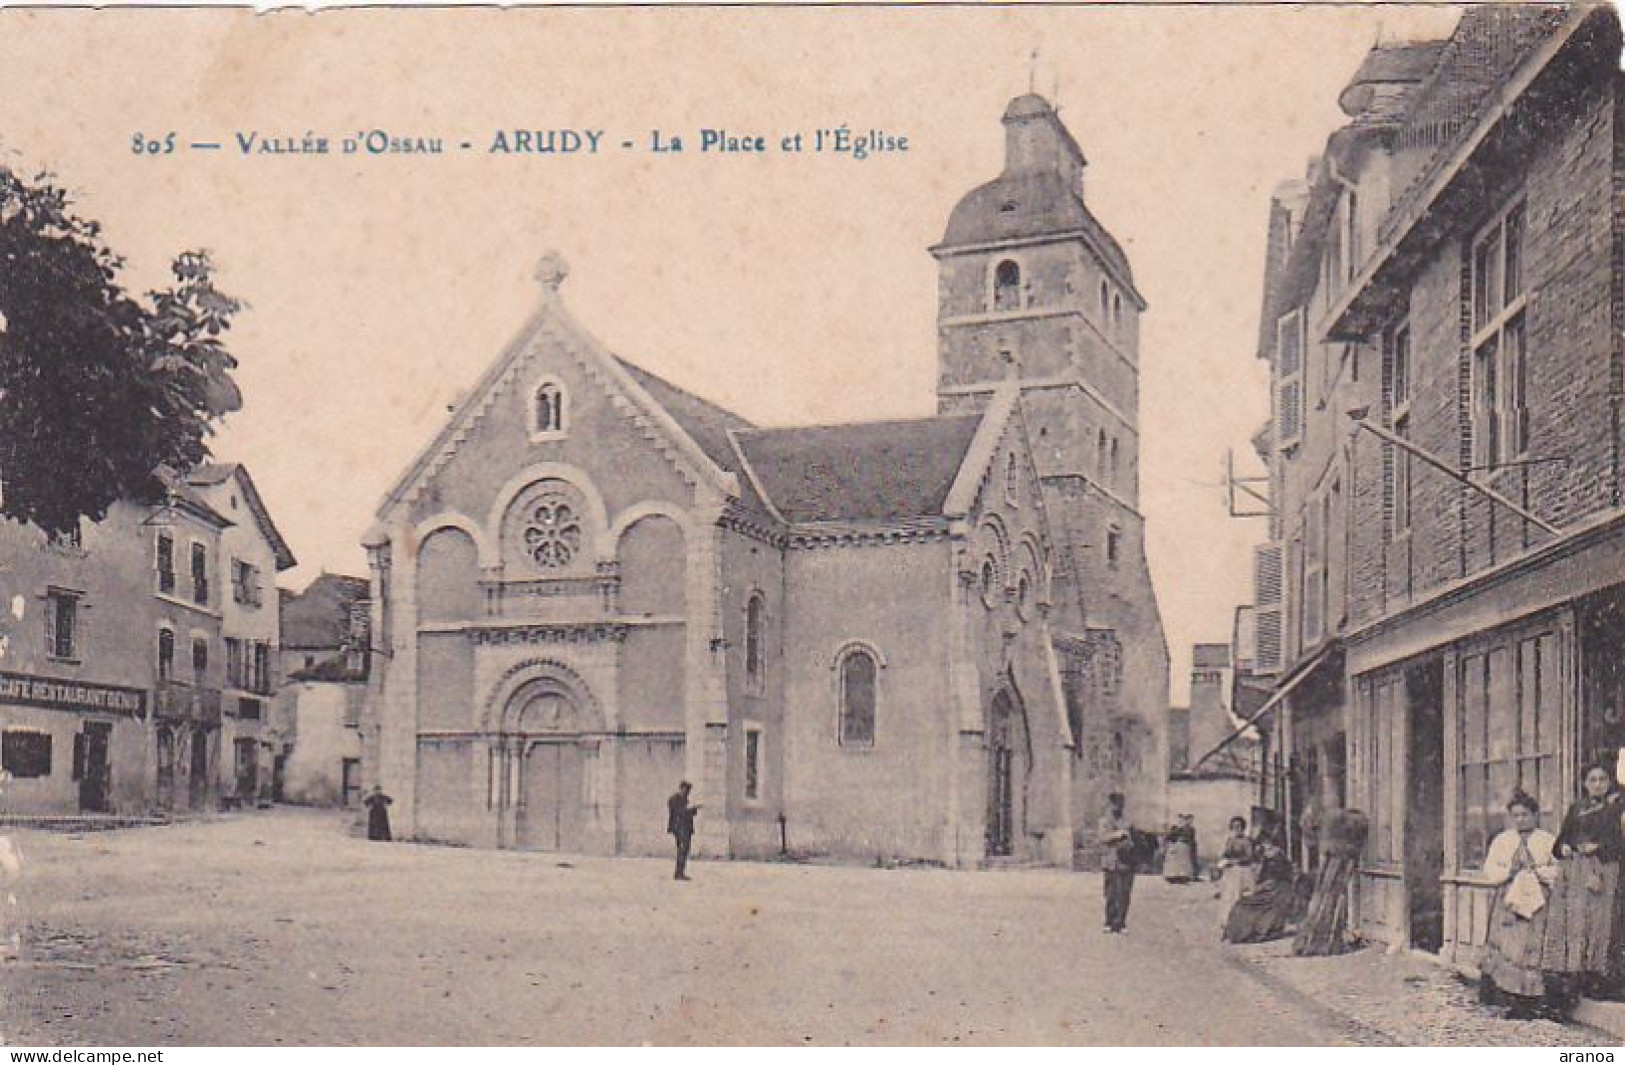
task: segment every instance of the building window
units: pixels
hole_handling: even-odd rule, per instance
[[[1402,324],[1389,334],[1384,389],[1389,407],[1391,428],[1396,436],[1409,441],[1411,430],[1411,332],[1408,324]],[[1411,525],[1411,454],[1404,449],[1390,444],[1391,462],[1388,475],[1390,526],[1391,536],[1396,538],[1409,532]]]
[[[176,586],[176,576],[173,537],[167,532],[161,531],[157,533],[155,563],[157,574],[157,586],[160,593],[173,594]]]
[[[239,559],[232,559],[232,570],[233,601],[239,604],[256,607],[261,605],[260,572],[257,566]]]
[[[47,602],[44,617],[47,654],[50,658],[72,661],[78,658],[78,634],[79,594],[58,589],[50,589],[47,593]]]
[[[1284,450],[1297,445],[1301,440],[1304,412],[1304,389],[1303,374],[1304,352],[1304,322],[1302,310],[1296,309],[1277,320],[1275,380],[1275,428],[1276,446]]]
[[[1019,456],[1013,452],[1007,456],[1005,475],[1005,500],[1007,504],[1014,507],[1019,505],[1020,474],[1019,463]]]
[[[762,789],[762,726],[746,723],[744,735],[744,761],[743,790],[745,799],[754,801],[761,799]]]
[[[244,661],[244,642],[238,638],[226,637],[224,641],[227,658],[226,666],[228,687],[246,690],[248,686]]]
[[[563,386],[555,381],[545,381],[537,385],[532,395],[531,412],[531,435],[535,437],[563,435],[566,431],[567,410]]]
[[[1116,525],[1108,527],[1106,534],[1106,561],[1108,566],[1113,569],[1117,568],[1120,560],[1122,532]]]
[[[52,735],[46,732],[22,730],[6,730],[0,737],[0,768],[15,778],[37,778],[50,776],[52,765]]]
[[[878,664],[873,654],[864,648],[852,648],[844,653],[839,661],[839,692],[840,706],[839,741],[842,746],[865,747],[873,746],[875,737],[876,695]]]
[[[1527,364],[1525,313],[1527,297],[1523,265],[1525,211],[1522,203],[1515,203],[1483,231],[1473,245],[1471,274],[1472,350],[1472,450],[1474,466],[1491,469],[1525,454],[1528,445]]]
[[[158,634],[157,653],[157,673],[160,681],[169,681],[173,675],[175,651],[175,635],[172,629],[167,627],[161,627]]]
[[[259,699],[243,696],[238,698],[238,717],[245,720],[259,720],[262,715],[262,705]]]
[[[1351,189],[1346,194],[1344,202],[1344,250],[1345,266],[1344,277],[1345,281],[1352,282],[1360,266],[1362,254],[1360,239],[1358,199],[1357,193]]]
[[[1103,279],[1099,286],[1099,303],[1100,319],[1102,327],[1106,326],[1109,322],[1110,295],[1108,283]]]
[[[194,635],[192,639],[191,650],[192,669],[198,683],[202,683],[203,676],[207,672],[209,655],[207,638],[200,635]]]
[[[1122,321],[1122,303],[1120,293],[1114,293],[1112,299],[1112,324],[1114,328],[1120,328]]]
[[[262,694],[270,694],[272,688],[270,644],[265,642],[255,642],[253,646],[252,676],[250,690]]]
[[[764,603],[761,593],[755,593],[748,599],[746,610],[745,661],[747,682],[753,691],[761,691],[764,679],[763,644]]]
[[[1104,429],[1098,431],[1097,442],[1097,476],[1103,485],[1107,479],[1109,458],[1107,434]]]
[[[1538,799],[1542,810],[1555,813],[1563,809],[1557,753],[1562,711],[1562,666],[1559,635],[1546,631],[1463,655],[1458,662],[1458,717],[1460,724],[1459,796],[1457,834],[1461,868],[1481,868],[1489,842],[1503,826],[1504,803],[1516,786]]]
[[[1020,309],[1022,304],[1022,286],[1020,266],[1014,260],[1001,260],[995,268],[993,282],[993,303],[995,311],[1012,311]]]
[[[1028,617],[1031,593],[1031,581],[1028,574],[1024,571],[1018,578],[1016,597],[1016,608],[1019,616],[1024,619]]]
[[[1108,482],[1113,488],[1117,487],[1119,472],[1119,438],[1113,437],[1110,443]]]
[[[194,541],[191,545],[190,553],[192,588],[192,597],[194,602],[203,605],[209,604],[209,578],[207,549],[205,545]]]

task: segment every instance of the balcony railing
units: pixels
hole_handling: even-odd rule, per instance
[[[159,681],[154,688],[153,708],[155,716],[162,720],[179,720],[207,724],[217,724],[221,721],[222,693],[219,688],[193,685],[175,681]]]

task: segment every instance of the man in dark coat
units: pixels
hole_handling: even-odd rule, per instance
[[[686,780],[679,783],[678,790],[668,799],[668,831],[676,840],[676,866],[674,880],[690,880],[686,873],[686,867],[694,831],[695,816],[701,807],[697,804],[691,806],[688,801],[692,785]]]
[[[394,801],[384,793],[380,785],[375,785],[371,793],[365,798],[364,803],[368,810],[368,839],[375,841],[391,841],[392,837],[387,807]]]

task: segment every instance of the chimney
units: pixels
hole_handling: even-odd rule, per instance
[[[1225,739],[1234,728],[1225,704],[1224,691],[1226,674],[1230,666],[1230,647],[1226,644],[1195,644],[1193,650],[1190,698],[1189,729],[1191,750],[1209,751]]]

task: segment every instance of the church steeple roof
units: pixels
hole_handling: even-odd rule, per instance
[[[1001,176],[972,190],[961,199],[951,214],[941,243],[931,250],[936,254],[962,247],[1046,238],[1080,238],[1089,244],[1101,261],[1138,303],[1144,304],[1135,289],[1130,265],[1122,248],[1093,215],[1083,200],[1082,175],[1086,162],[1080,146],[1047,100],[1033,92],[1012,99],[1001,120],[1006,128],[1006,159]]]

